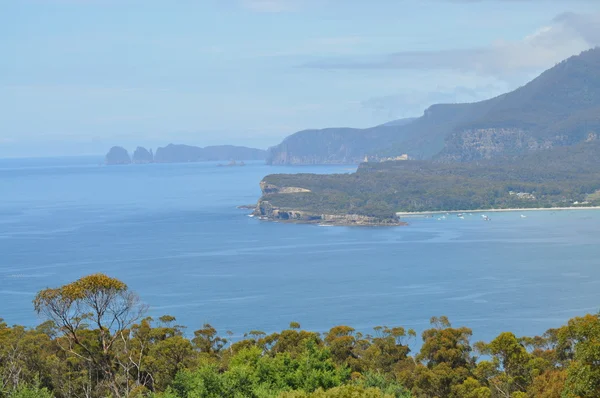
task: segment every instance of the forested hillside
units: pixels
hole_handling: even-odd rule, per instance
[[[279,210],[279,215],[299,212],[317,217],[322,214],[354,214],[377,218],[384,222],[393,218],[396,212],[469,210],[503,208],[568,207],[577,202],[584,205],[598,204],[597,196],[589,196],[600,189],[600,142],[592,141],[569,147],[562,147],[513,158],[460,163],[446,163],[427,161],[398,161],[367,163],[361,164],[357,172],[352,174],[324,175],[302,174],[291,175],[283,174],[266,176],[263,182],[263,195],[257,208],[260,215],[271,218],[271,214],[260,214],[269,206]]]
[[[431,318],[431,327],[417,337],[414,331],[400,326],[376,326],[370,334],[363,334],[346,325],[333,326],[327,333],[305,331],[294,321],[286,330],[269,334],[256,330],[250,331],[240,339],[219,335],[213,326],[206,324],[194,332],[177,324],[176,319],[167,315],[154,319],[144,316],[145,307],[122,281],[100,274],[94,274],[58,288],[40,291],[34,301],[35,310],[48,320],[34,329],[8,325],[0,320],[0,397],[23,398],[111,397],[208,398],[406,398],[410,397],[471,398],[531,397],[560,398],[597,398],[600,394],[600,317],[596,314],[571,319],[568,324],[535,337],[517,336],[507,330],[489,342],[472,342],[472,329],[462,325],[456,327],[444,316]],[[408,345],[420,340],[420,351],[412,352]]]

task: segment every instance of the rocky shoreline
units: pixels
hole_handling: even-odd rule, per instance
[[[408,224],[398,218],[392,219],[383,219],[356,214],[318,214],[296,210],[285,210],[274,207],[269,201],[260,200],[251,215],[265,221],[305,224],[312,224],[338,226],[402,226]]]
[[[280,194],[299,194],[312,193],[309,189],[300,187],[286,186],[280,186],[269,184],[264,180],[260,182],[260,187],[263,195],[254,207],[251,216],[267,221],[303,224],[314,224],[332,226],[402,226],[408,224],[396,216],[385,218],[375,217],[357,214],[327,214],[287,208],[281,208],[272,204],[269,200],[269,195]],[[248,209],[251,206],[238,206],[238,208]]]

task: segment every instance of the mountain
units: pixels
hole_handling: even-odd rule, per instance
[[[447,136],[445,146],[438,156],[445,160],[470,160],[493,157],[500,155],[512,155],[538,149],[545,149],[557,146],[570,146],[584,141],[597,139],[600,132],[600,48],[595,48],[568,59],[551,68],[529,83],[514,91],[484,102],[486,108],[484,112],[473,112],[469,119],[462,122]]]
[[[117,146],[113,146],[105,156],[105,163],[108,165],[115,165],[130,164],[131,160],[130,156],[126,149],[122,147]]]
[[[367,129],[341,128],[330,128],[318,130],[306,130],[298,132],[288,137],[281,144],[268,149],[267,164],[321,164],[360,163],[367,155],[376,153],[385,142],[394,142],[401,138],[409,136],[409,131],[402,131],[402,126],[392,125],[393,126],[382,125]]]
[[[210,146],[203,148],[194,146],[170,144],[165,147],[159,147],[154,156],[154,162],[159,163],[191,162],[208,161],[250,160],[264,160],[266,156],[266,151],[259,149],[250,148],[238,146],[225,145],[221,146]]]
[[[146,148],[142,147],[137,147],[133,154],[132,158],[132,162],[138,164],[142,164],[151,163],[154,161],[154,157],[151,148],[149,152]]]
[[[569,146],[583,141],[597,139],[600,132],[600,48],[593,48],[558,64],[527,84],[513,91],[485,101],[462,104],[436,104],[428,108],[421,117],[404,123],[395,121],[367,129],[334,128],[302,131],[289,136],[280,144],[269,149],[268,164],[333,163],[358,163],[366,156],[373,159],[393,157],[406,153],[412,158],[421,159],[434,158],[441,161],[464,161],[492,158],[498,156],[513,156],[521,153],[558,146]]]

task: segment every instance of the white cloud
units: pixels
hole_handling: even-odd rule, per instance
[[[304,65],[311,68],[332,69],[402,69],[425,70],[457,70],[463,72],[475,72],[482,75],[506,79],[511,79],[518,75],[528,74],[550,67],[568,57],[600,44],[600,14],[580,14],[569,13],[560,15],[547,25],[518,41],[498,40],[487,47],[430,51],[401,51],[376,57],[358,58],[331,57]]]

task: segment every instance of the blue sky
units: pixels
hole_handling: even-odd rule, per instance
[[[237,144],[266,148],[299,129],[339,126],[366,127],[403,117],[418,116],[432,103],[476,101],[516,88],[562,59],[600,43],[600,1],[594,0],[224,0],[2,0],[0,10],[0,157],[101,154],[114,144],[132,149],[139,145],[155,148],[172,142],[198,145]]]

